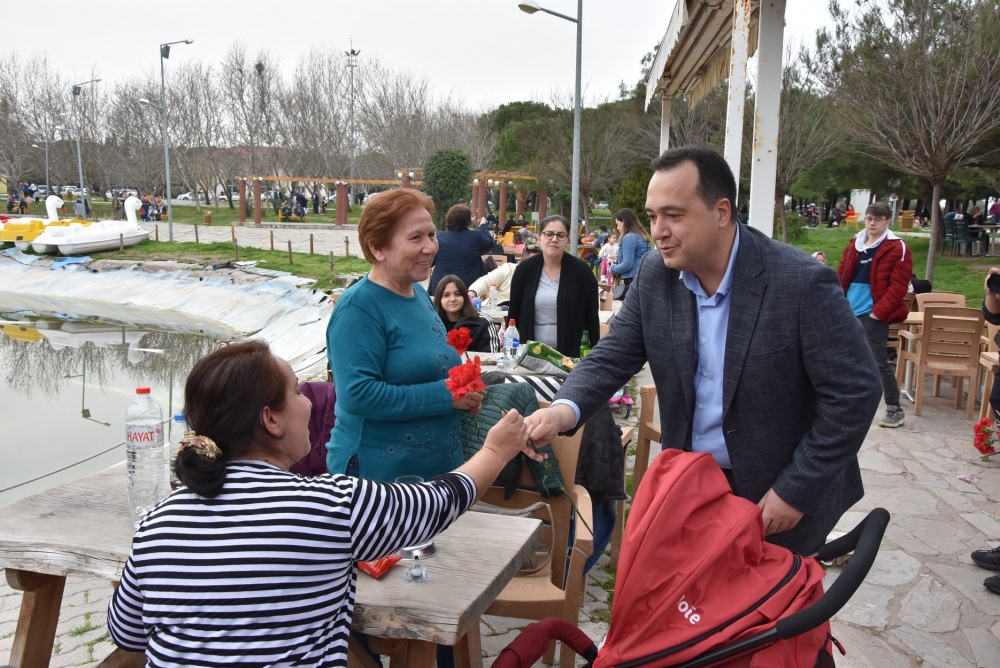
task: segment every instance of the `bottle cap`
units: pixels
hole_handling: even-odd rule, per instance
[[[137,387],[136,390],[136,394],[141,395],[147,395],[151,393],[151,389],[148,387]]]
[[[173,420],[176,421],[184,421],[185,419],[184,414],[182,413],[178,413],[173,416]]]
[[[515,326],[516,324],[516,320],[512,318],[509,321],[509,325],[511,326]]]

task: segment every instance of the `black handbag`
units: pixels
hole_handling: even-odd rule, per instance
[[[626,282],[626,279],[622,279],[613,289],[613,300],[619,301],[623,301],[627,293],[630,282]]]

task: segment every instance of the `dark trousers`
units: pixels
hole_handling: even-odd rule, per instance
[[[889,328],[889,324],[875,319],[868,315],[858,317],[865,332],[866,338],[879,370],[886,404],[888,406],[900,407],[900,393],[894,371],[887,357],[887,348]]]

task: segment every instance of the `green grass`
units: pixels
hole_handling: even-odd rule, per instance
[[[84,613],[84,624],[71,630],[69,635],[76,637],[87,633],[95,628],[91,623],[91,613]]]
[[[984,296],[984,279],[989,268],[1000,263],[1000,258],[942,256],[938,253],[935,262],[933,289],[939,292],[955,292],[966,296],[968,306],[978,308]],[[826,254],[828,263],[835,268],[839,263],[848,240],[857,232],[857,228],[848,229],[843,227],[831,229],[819,228],[806,230],[806,238],[792,244],[808,252],[822,251]],[[913,254],[913,272],[919,277],[924,277],[929,245],[929,238],[907,236],[903,238]]]
[[[289,264],[288,252],[272,251],[240,246],[240,261],[258,260],[258,267],[273,270],[288,271],[298,276],[317,279],[316,288],[329,289],[340,285],[337,275],[366,273],[370,266],[363,258],[335,256],[333,272],[329,268],[329,256],[319,254],[293,253],[293,263]],[[123,259],[144,261],[171,260],[208,265],[220,264],[234,259],[234,245],[229,242],[217,242],[205,244],[190,242],[159,242],[149,240],[120,252],[116,251],[92,254],[92,258]]]

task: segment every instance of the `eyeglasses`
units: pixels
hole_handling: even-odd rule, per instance
[[[548,240],[557,239],[560,241],[564,240],[568,238],[569,234],[564,232],[542,231],[541,236]]]

